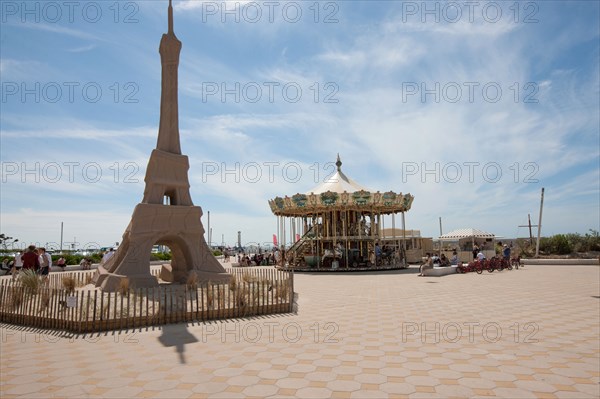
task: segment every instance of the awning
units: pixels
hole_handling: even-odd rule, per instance
[[[466,238],[493,238],[497,237],[493,234],[476,229],[472,228],[464,228],[462,229],[458,229],[445,234],[439,237],[440,240],[456,240]]]

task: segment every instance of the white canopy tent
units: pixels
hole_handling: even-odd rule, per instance
[[[467,261],[472,259],[472,250],[477,242],[480,248],[484,246],[483,252],[487,259],[495,255],[495,243],[496,235],[488,232],[473,228],[461,228],[439,236],[439,241],[458,241],[459,245],[457,249],[459,252],[459,258],[463,261]],[[491,245],[483,245],[487,242],[491,242]],[[482,243],[481,240],[485,240]]]
[[[494,234],[482,231],[477,229],[471,228],[463,228],[461,229],[454,230],[439,237],[440,240],[456,240],[464,238],[486,238],[484,239],[490,238],[494,239],[496,237]]]

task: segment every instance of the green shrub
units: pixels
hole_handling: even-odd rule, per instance
[[[540,251],[549,254],[557,254],[562,255],[569,254],[573,252],[573,246],[567,235],[562,234],[558,234],[551,237],[544,237],[540,239]]]
[[[167,261],[172,259],[172,254],[169,252],[165,253],[159,252],[160,253],[155,253],[151,254],[151,260],[157,261],[159,260],[163,261]]]

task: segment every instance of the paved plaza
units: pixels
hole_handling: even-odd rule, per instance
[[[374,273],[296,274],[297,313],[207,323],[181,324],[81,336],[3,325],[1,347],[0,398],[90,398],[287,397],[310,398],[324,397],[357,398],[413,397],[596,398],[600,396],[600,266],[528,266],[523,269],[481,274],[452,275],[443,277],[417,277],[418,270],[413,266],[407,270]]]

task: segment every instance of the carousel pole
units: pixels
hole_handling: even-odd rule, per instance
[[[320,257],[323,255],[324,251],[323,246],[323,242],[326,236],[325,225],[326,219],[325,221],[324,215],[325,214],[321,213],[321,222],[320,226],[321,233],[319,242],[320,246],[320,250],[319,257]],[[319,258],[319,268],[321,264],[320,258]]]
[[[282,239],[283,237],[282,246],[283,250],[285,250],[286,236],[286,220],[287,219],[283,218],[282,229]]]
[[[403,248],[402,246],[403,252],[403,264],[405,268],[407,267],[406,260],[406,232],[405,217],[405,213],[406,212],[402,211],[402,220],[403,240]]]
[[[397,244],[396,238],[395,221],[395,213],[393,213],[391,214],[392,222],[392,238],[394,245],[394,250],[397,250],[398,245]]]
[[[350,268],[349,267],[348,254],[349,254],[348,241],[348,228],[349,222],[348,224],[349,218],[349,214],[347,210],[347,209],[344,210],[345,216],[345,220],[344,218],[345,223],[344,227],[345,245],[345,251],[346,269]]]

